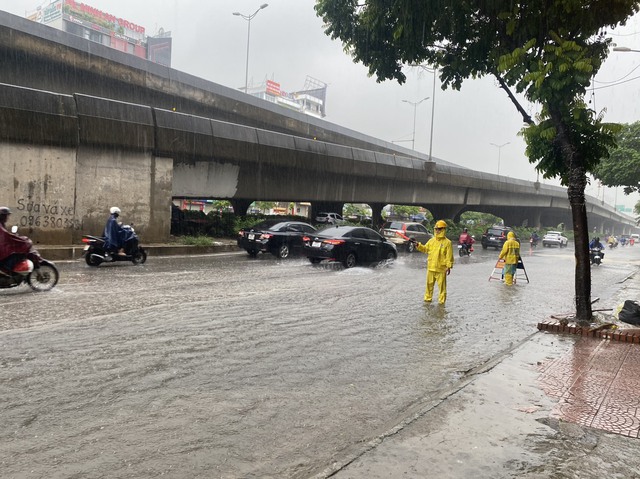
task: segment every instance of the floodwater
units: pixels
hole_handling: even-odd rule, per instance
[[[89,268],[81,261],[61,263],[61,283],[50,293],[31,293],[26,288],[0,291],[0,459],[1,477],[16,478],[279,477],[308,477],[382,433],[459,380],[468,371],[518,343],[536,330],[536,324],[551,314],[572,312],[574,261],[572,249],[522,250],[529,283],[523,278],[512,288],[490,278],[498,252],[477,247],[471,258],[457,259],[448,281],[447,306],[424,305],[425,255],[402,255],[393,265],[347,269],[311,265],[304,258],[281,261],[265,254],[251,260],[245,253],[149,259],[142,267],[120,264]],[[602,266],[593,270],[593,296],[609,297],[632,270],[628,258],[640,256],[640,247],[608,251]]]

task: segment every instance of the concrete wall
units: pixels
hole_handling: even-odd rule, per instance
[[[0,204],[11,208],[12,214],[9,221],[9,225],[18,225],[21,234],[30,236],[34,242],[49,244],[71,244],[75,231],[80,229],[82,222],[76,211],[76,151],[72,149],[50,146],[0,143]]]

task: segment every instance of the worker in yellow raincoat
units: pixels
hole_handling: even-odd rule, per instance
[[[424,297],[424,302],[431,302],[433,297],[434,285],[437,281],[439,291],[438,300],[439,304],[445,304],[447,292],[446,287],[446,276],[449,274],[454,262],[453,250],[451,241],[446,236],[446,229],[447,225],[445,221],[440,220],[436,222],[434,229],[434,237],[430,238],[426,244],[417,243],[416,247],[418,251],[428,254],[427,265],[427,270],[426,289]]]
[[[507,239],[504,244],[500,254],[499,259],[505,262],[503,270],[505,282],[508,286],[513,284],[513,279],[516,273],[517,264],[520,257],[520,245],[516,238],[515,233],[510,231],[507,235]]]

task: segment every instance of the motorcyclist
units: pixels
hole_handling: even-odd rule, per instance
[[[535,231],[531,233],[530,240],[530,244],[533,246],[537,246],[537,244],[539,240],[539,235]]]
[[[464,228],[458,239],[458,244],[463,245],[468,251],[472,251],[472,245],[475,241],[475,240],[472,235],[469,234],[467,228]]]
[[[589,249],[590,251],[597,248],[601,250],[600,255],[601,259],[605,258],[604,257],[604,249],[605,249],[604,245],[600,242],[600,238],[598,237],[594,237],[589,244]]]
[[[111,254],[118,254],[125,255],[123,248],[127,233],[117,219],[122,211],[117,207],[110,207],[110,215],[105,226],[103,235],[105,239],[105,249],[107,256]]]
[[[6,229],[6,223],[12,211],[7,207],[0,207],[0,266],[10,271],[18,262],[26,258],[32,246],[32,242],[27,236],[20,236],[11,232]]]

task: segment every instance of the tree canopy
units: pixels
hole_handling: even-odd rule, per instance
[[[640,9],[639,1],[632,0],[473,0],[318,0],[315,9],[324,21],[328,35],[343,42],[345,51],[357,62],[362,62],[379,81],[392,79],[404,84],[406,78],[402,70],[404,65],[427,63],[438,68],[443,88],[460,89],[464,79],[493,75],[528,124],[523,130],[529,160],[545,178],[558,178],[568,189],[568,198],[571,206],[576,244],[576,316],[585,322],[591,319],[590,293],[591,283],[588,255],[588,229],[584,193],[588,176],[615,145],[616,125],[604,123],[603,118],[587,107],[584,98],[587,87],[607,56],[611,40],[607,35],[607,29],[623,24]],[[512,90],[523,95],[529,102],[540,104],[541,112],[534,121],[519,102]]]
[[[616,136],[617,148],[611,151],[608,158],[604,158],[594,171],[594,176],[607,186],[614,187],[622,186],[627,195],[633,192],[640,191],[640,121],[631,124],[623,125]]]

